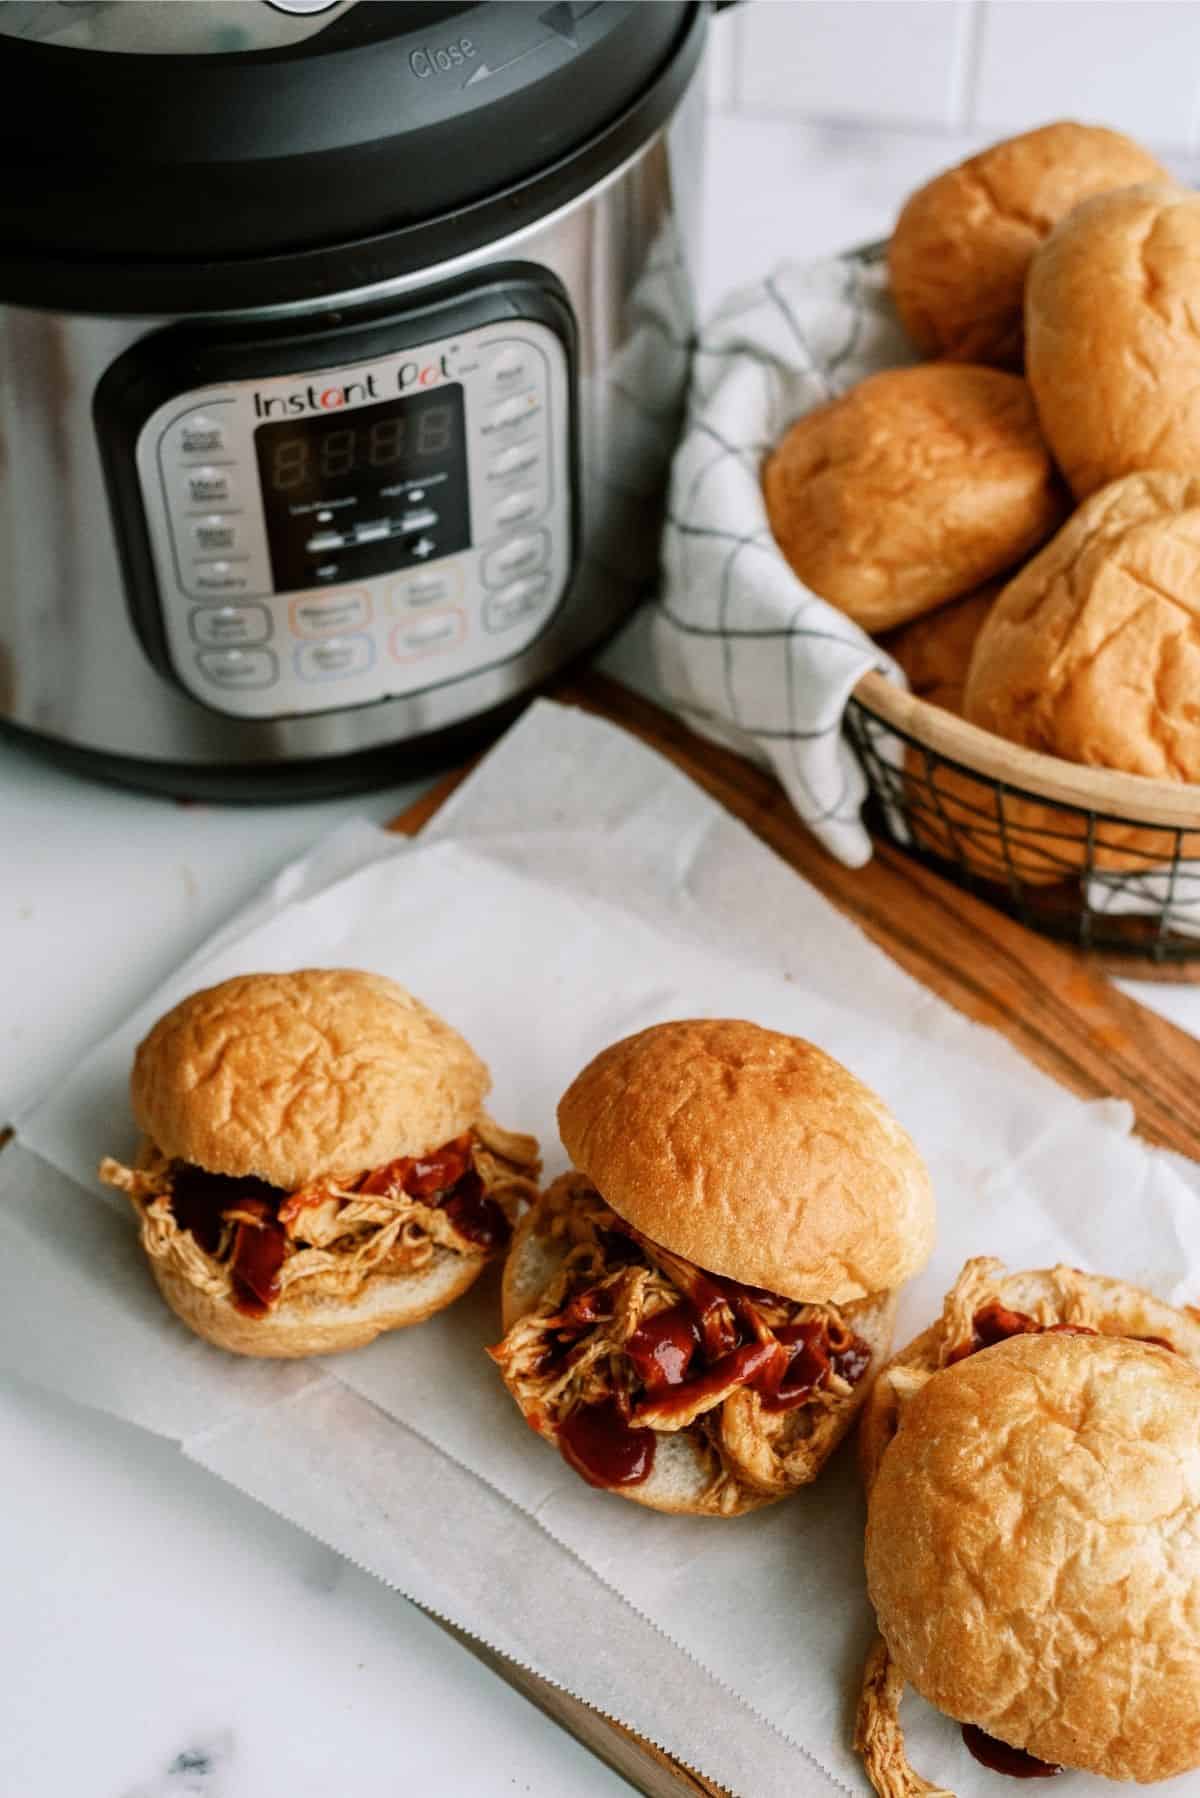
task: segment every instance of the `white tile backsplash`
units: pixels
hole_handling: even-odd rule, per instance
[[[804,113],[817,118],[888,122],[958,124],[967,41],[972,19],[972,0],[754,0],[737,15],[736,105],[740,111]]]
[[[986,128],[1016,130],[1059,116],[1106,124],[1153,143],[1186,145],[1192,142],[1200,68],[1200,7],[1185,0],[1006,0],[983,4],[973,123]]]
[[[1200,146],[1200,4],[1195,0],[747,0],[713,20],[710,92],[715,107],[745,115],[977,132],[989,139],[1060,117],[1077,117],[1114,126],[1165,150],[1186,151]]]

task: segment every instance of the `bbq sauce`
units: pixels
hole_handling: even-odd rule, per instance
[[[624,1352],[635,1368],[647,1392],[653,1394],[682,1384],[695,1354],[701,1345],[701,1334],[692,1306],[682,1303],[644,1320],[624,1344]]]
[[[218,1247],[224,1223],[223,1213],[245,1200],[277,1205],[286,1195],[282,1191],[253,1176],[238,1178],[214,1174],[192,1164],[176,1163],[172,1169],[170,1200],[171,1209],[178,1227],[191,1233],[199,1246],[211,1255]]]
[[[278,1297],[280,1289],[279,1273],[287,1252],[287,1237],[276,1221],[272,1205],[262,1199],[240,1199],[236,1201],[236,1210],[255,1218],[256,1222],[237,1222],[231,1269],[234,1304],[239,1311],[254,1317],[264,1316]]]
[[[763,1408],[774,1413],[795,1408],[806,1401],[826,1376],[831,1365],[824,1320],[817,1319],[778,1329],[775,1333],[777,1339],[790,1352],[775,1381],[763,1381],[759,1387]]]
[[[655,1433],[652,1429],[632,1426],[623,1417],[615,1399],[610,1398],[595,1404],[576,1407],[559,1426],[558,1441],[563,1456],[585,1481],[594,1486],[604,1488],[624,1487],[644,1482],[653,1469],[655,1456]]]
[[[452,1190],[437,1202],[460,1234],[488,1252],[507,1246],[511,1233],[511,1228],[500,1204],[486,1194],[481,1176],[472,1169],[462,1176]]]
[[[992,1737],[973,1724],[962,1724],[962,1734],[965,1745],[975,1759],[991,1770],[1017,1778],[1042,1778],[1054,1776],[1062,1771],[1061,1766],[1040,1760],[1023,1750],[1012,1747]]]

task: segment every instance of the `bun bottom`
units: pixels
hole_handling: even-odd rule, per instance
[[[462,1256],[448,1250],[439,1252],[427,1267],[414,1275],[371,1275],[354,1299],[319,1296],[307,1300],[301,1292],[285,1298],[263,1317],[252,1317],[238,1310],[228,1297],[203,1293],[178,1268],[159,1258],[148,1258],[157,1284],[168,1306],[189,1329],[217,1347],[246,1357],[293,1359],[363,1347],[380,1334],[419,1323],[449,1305],[472,1286],[487,1264],[483,1258]]]
[[[635,1485],[607,1488],[617,1496],[665,1514],[737,1517],[777,1502],[815,1479],[856,1420],[866,1400],[870,1382],[864,1379],[849,1399],[837,1408],[814,1410],[810,1434],[789,1451],[788,1477],[784,1480],[776,1467],[763,1466],[761,1483],[730,1475],[714,1493],[712,1449],[692,1430],[656,1431],[654,1464],[648,1478]],[[504,1268],[501,1297],[504,1334],[534,1308],[559,1271],[569,1245],[564,1237],[538,1233],[544,1209],[540,1202],[529,1210],[517,1228]],[[871,1349],[873,1365],[881,1367],[891,1345],[897,1295],[891,1290],[837,1309]],[[758,1436],[748,1411],[758,1409],[749,1394],[738,1393],[724,1403],[738,1406],[727,1426],[734,1439],[751,1447]],[[549,1443],[558,1446],[557,1430],[547,1421],[539,1426],[514,1390],[513,1396],[527,1418]]]

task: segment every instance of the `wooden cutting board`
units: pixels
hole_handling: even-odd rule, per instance
[[[1035,1064],[1082,1098],[1118,1097],[1132,1104],[1141,1136],[1200,1160],[1200,1042],[1119,992],[1100,960],[1038,936],[889,847],[877,844],[874,860],[864,869],[848,870],[828,856],[799,822],[773,777],[739,757],[693,735],[684,724],[606,677],[591,672],[557,688],[551,696],[616,722],[676,764],[823,893],[910,973],[970,1018],[1000,1030]],[[722,1798],[720,1789],[639,1737],[453,1629],[455,1637],[650,1798]],[[432,817],[470,769],[455,770],[393,823],[392,828],[413,835]],[[1133,962],[1126,971],[1142,975],[1149,970]]]

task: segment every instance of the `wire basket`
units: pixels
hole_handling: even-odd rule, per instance
[[[1151,962],[1185,979],[1200,956],[1200,787],[1080,766],[1012,744],[898,688],[877,672],[860,679],[846,711],[845,730],[871,789],[866,814],[872,832],[1036,930],[1087,949]]]

